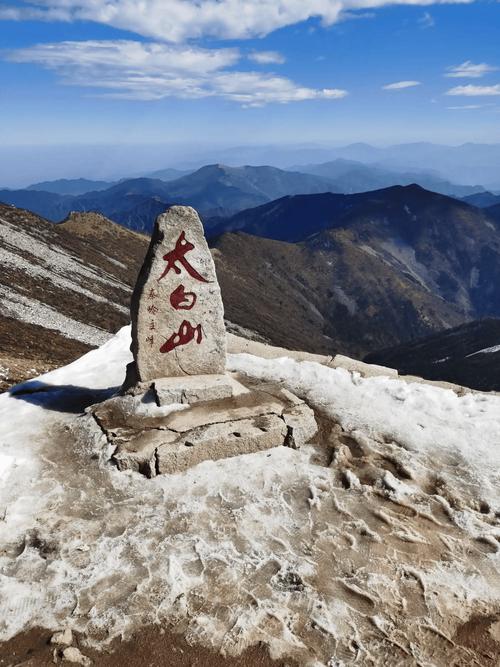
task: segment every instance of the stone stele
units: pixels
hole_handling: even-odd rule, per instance
[[[131,307],[132,323],[132,349],[135,365],[133,373],[137,381],[144,382],[159,378],[224,373],[226,354],[226,334],[223,315],[223,306],[213,260],[206,241],[199,216],[193,208],[184,206],[173,206],[157,217],[150,245],[133,294]]]

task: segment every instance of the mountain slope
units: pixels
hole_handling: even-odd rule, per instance
[[[485,391],[500,391],[500,319],[486,319],[467,323],[463,325],[411,343],[372,353],[365,358],[365,362],[385,365],[398,369],[400,373],[420,376],[432,380],[443,380]]]
[[[497,203],[496,205],[490,206],[485,209],[485,212],[494,220],[499,224],[499,229],[500,227],[500,203]]]
[[[62,195],[57,193],[25,189],[23,190],[0,190],[0,204],[7,204],[17,208],[32,211],[36,214],[48,220],[56,222],[61,220],[68,215],[71,210],[74,197],[70,195]]]
[[[359,357],[372,350],[460,323],[464,317],[457,308],[425,289],[411,276],[396,267],[392,267],[367,247],[361,247],[350,230],[336,230],[328,234],[328,242],[322,246],[305,242],[292,244],[243,234],[226,234],[217,239],[213,252],[224,301],[226,317],[233,322],[256,331],[275,345],[325,354],[343,353]]]
[[[230,226],[236,220],[252,232],[288,238],[295,242],[275,240],[242,233],[227,233],[215,239],[213,250],[228,320],[253,331],[272,343],[286,347],[329,354],[340,352],[359,357],[372,351],[392,346],[481,317],[500,316],[500,241],[498,227],[487,213],[461,202],[413,186],[392,188],[376,192],[350,196],[329,194],[288,197],[245,212],[229,220]],[[99,261],[105,261],[104,251],[111,259],[126,264],[125,285],[119,300],[115,294],[111,300],[125,305],[148,241],[96,216],[93,234],[110,228],[123,234],[130,246],[123,259],[120,239],[85,239],[99,254]],[[86,226],[78,224],[56,226],[42,222],[49,245],[61,243],[60,237],[52,238],[51,230],[72,235],[65,240],[76,258],[88,251],[75,236]],[[95,304],[83,306],[95,317],[88,324],[107,330],[127,317],[126,307],[109,322]],[[83,318],[78,291],[72,288],[60,294],[61,305],[72,299],[69,318]],[[36,243],[33,242],[28,266],[23,256],[23,270],[29,274],[31,263],[36,262]],[[17,260],[16,239],[7,235],[15,269]],[[122,197],[136,197],[129,183],[120,185]],[[50,283],[50,263],[44,262],[44,276]],[[6,214],[16,215],[14,208],[5,207]],[[7,286],[17,282],[7,274]],[[35,295],[36,286],[31,283],[28,291]],[[161,211],[165,205],[153,200]],[[56,262],[54,281],[59,270]],[[58,303],[57,294],[51,303]]]
[[[500,315],[500,236],[492,220],[482,211],[461,202],[414,187],[394,188],[362,195],[317,195],[289,197],[230,218],[227,226],[272,238],[259,238],[240,233],[226,233],[214,240],[215,256],[230,319],[244,326],[250,326],[276,344],[316,352],[344,352],[355,356],[411,339],[479,317]],[[282,242],[283,238],[296,242]]]
[[[495,205],[496,204],[500,204],[500,195],[486,191],[463,197],[464,201],[472,205],[476,206],[480,208],[487,208]]]
[[[7,385],[40,371],[68,361],[106,340],[110,334],[129,321],[128,304],[132,286],[147,246],[147,238],[129,231],[96,214],[74,214],[64,223],[55,225],[27,211],[0,205],[0,234],[2,241],[0,249],[3,270],[0,279],[0,339],[2,384]]]

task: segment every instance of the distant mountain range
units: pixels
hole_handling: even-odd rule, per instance
[[[168,204],[190,204],[204,216],[227,216],[246,208],[252,207],[295,192],[314,193],[327,191],[333,188],[328,180],[314,175],[289,172],[271,167],[244,167],[234,168],[221,165],[209,165],[173,181],[166,182],[160,179],[140,178],[125,180],[115,184],[108,188],[73,196],[29,189],[25,190],[0,190],[0,201],[31,210],[48,219],[57,222],[67,216],[70,211],[96,211],[117,222],[132,229],[150,232],[156,217]]]
[[[278,345],[327,354],[343,353],[360,358],[371,352],[401,344],[482,317],[500,317],[500,223],[487,210],[413,186],[397,186],[373,192],[350,195],[328,193],[288,196],[232,216],[213,239],[212,248],[228,320]],[[56,226],[21,210],[6,205],[0,209],[0,230],[4,228],[4,270],[0,285],[0,298],[9,347],[14,352],[17,337],[37,349],[53,340],[62,351],[66,345],[57,334],[40,333],[36,327],[54,329],[60,313],[80,346],[127,320],[126,304],[148,240],[95,214],[73,214],[69,221]],[[149,188],[161,187],[149,178],[114,185],[115,203],[125,202],[130,214],[134,201],[139,211],[144,211],[144,201],[156,207],[155,215],[167,205],[148,196]],[[28,329],[16,321],[31,323]],[[105,196],[106,190],[91,197]]]
[[[461,197],[482,191],[480,187],[454,185],[428,172],[398,173],[352,161],[338,160],[329,163],[305,166],[303,171],[288,171],[266,166],[229,167],[221,164],[209,165],[176,178],[182,172],[170,169],[156,172],[157,178],[145,177],[123,180],[113,184],[102,181],[91,181],[83,179],[38,183],[23,190],[0,190],[0,201],[31,210],[52,221],[61,221],[72,211],[96,211],[129,228],[147,232],[151,231],[156,215],[169,204],[188,204],[194,206],[204,218],[225,218],[241,211],[267,203],[288,195],[303,194],[355,192],[378,189],[388,186],[418,182],[434,191]]]
[[[479,182],[487,189],[494,191],[500,190],[500,144],[489,144],[467,143],[457,146],[442,145],[426,142],[418,142],[379,147],[364,143],[357,143],[334,147],[322,146],[311,144],[299,146],[241,146],[221,150],[206,152],[198,157],[205,162],[219,161],[231,165],[244,163],[255,164],[271,164],[286,169],[293,165],[317,164],[340,159],[359,162],[384,168],[392,171],[405,172],[419,170],[428,171],[430,166],[436,175],[451,182],[474,186]]]
[[[397,187],[360,195],[326,194],[288,197],[238,214],[226,221],[223,233],[213,241],[218,272],[225,293],[228,318],[242,325],[255,328],[260,334],[281,345],[323,352],[340,351],[356,356],[484,316],[500,316],[500,237],[498,225],[486,212],[454,199],[426,191],[418,186]]]
[[[480,184],[493,192],[500,191],[500,144],[477,144],[469,143],[458,146],[440,145],[426,142],[401,144],[383,147],[360,143],[337,146],[320,143],[249,145],[206,149],[199,146],[175,144],[131,145],[126,144],[49,146],[3,146],[0,164],[0,183],[10,188],[27,187],[19,183],[49,181],[76,174],[89,179],[111,182],[138,177],[151,177],[167,181],[176,179],[209,164],[223,164],[235,167],[242,165],[267,165],[293,171],[294,165],[314,165],[339,160],[352,161],[398,173],[429,172],[439,179],[454,183],[473,186]],[[398,183],[379,183],[379,187]],[[429,187],[417,179],[418,184]]]
[[[500,391],[500,319],[487,319],[468,323],[407,344],[369,354],[365,359],[368,363],[380,364],[396,368],[403,374],[416,375],[432,380],[445,380],[483,391]]]
[[[115,183],[106,181],[97,181],[81,178],[77,179],[60,179],[53,181],[45,181],[31,185],[26,188],[28,190],[42,191],[55,194],[66,195],[80,195],[92,191],[100,191],[111,187]]]
[[[363,192],[380,189],[397,185],[409,185],[415,183],[429,190],[455,197],[464,197],[484,192],[484,188],[479,185],[474,186],[454,184],[429,171],[400,171],[392,170],[373,164],[365,164],[361,162],[339,158],[333,161],[315,165],[302,165],[296,167],[297,171],[314,174],[328,179],[335,184],[335,191],[347,194]]]
[[[487,191],[483,191],[463,197],[463,200],[472,205],[476,206],[480,208],[488,208],[500,203],[500,194],[495,194],[491,192]]]
[[[167,182],[172,181],[187,175],[195,171],[194,169],[188,170],[181,170],[173,168],[165,168],[144,174],[145,177],[162,180]]]
[[[398,186],[351,195],[324,193],[313,197],[301,195],[289,196],[252,209],[245,210],[223,220],[215,218],[207,220],[206,224],[210,236],[216,236],[227,231],[241,231],[263,237],[294,242],[303,240],[320,231],[350,225],[350,221],[362,218],[375,221],[387,214],[399,216],[406,225],[414,216],[419,214],[423,202],[429,203],[432,198],[434,203],[455,207],[462,211],[472,210],[474,207],[466,203],[430,192],[417,185],[402,187]],[[488,214],[490,209],[484,209]]]

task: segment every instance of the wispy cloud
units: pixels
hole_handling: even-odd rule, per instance
[[[283,64],[286,60],[283,55],[275,51],[256,51],[252,52],[248,55],[248,59],[252,61],[262,65],[275,64]]]
[[[459,65],[448,67],[445,76],[452,78],[480,78],[489,73],[497,71],[498,68],[485,63],[479,63],[475,64],[469,60]]]
[[[326,25],[331,25],[359,12],[393,4],[430,6],[434,4],[469,3],[474,0],[308,0],[252,0],[175,0],[70,0],[26,0],[21,3],[12,0],[11,6],[5,5],[0,9],[0,19],[21,20],[28,19],[68,21],[79,20],[91,21],[131,31],[141,35],[167,41],[178,42],[206,36],[222,39],[244,39],[266,35],[275,30],[317,17]]]
[[[423,28],[426,29],[430,28],[435,27],[435,21],[434,17],[429,13],[431,12],[424,12],[424,13],[418,20],[419,25]]]
[[[69,41],[41,44],[26,48],[11,51],[8,55],[8,59],[15,62],[36,63],[70,78],[77,72],[81,75],[94,75],[104,71],[122,71],[131,76],[146,72],[150,75],[161,74],[165,72],[206,74],[236,64],[240,59],[240,51],[234,48],[206,49],[197,47],[177,46],[154,43],[146,43],[130,40],[89,40],[87,41]]]
[[[421,85],[421,82],[413,80],[404,80],[402,81],[396,82],[382,86],[382,90],[401,90],[414,87]]]
[[[496,96],[500,95],[500,84],[491,85],[489,86],[481,86],[469,84],[467,85],[457,86],[447,91],[445,95],[454,96],[464,96],[468,97],[481,96]]]
[[[270,103],[286,103],[314,99],[339,100],[349,94],[344,89],[317,89],[301,86],[286,78],[262,72],[233,71],[229,69],[242,58],[238,49],[207,49],[151,43],[146,44],[130,40],[100,41],[94,40],[80,42],[72,41],[39,45],[10,52],[8,56],[10,60],[23,63],[35,63],[58,73],[64,84],[104,89],[106,96],[128,99],[151,100],[172,96],[182,98],[222,97],[239,103],[245,106],[260,106]]]
[[[447,109],[452,110],[472,110],[484,108],[485,105],[480,105],[470,104],[472,105],[452,106],[447,107]]]

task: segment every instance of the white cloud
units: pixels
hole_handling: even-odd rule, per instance
[[[285,57],[281,54],[277,52],[273,51],[259,51],[257,52],[253,52],[248,55],[248,59],[252,61],[262,65],[273,64],[283,64],[285,61]]]
[[[496,71],[499,68],[483,63],[474,64],[470,60],[464,62],[459,65],[448,67],[445,76],[453,78],[480,78],[489,73]]]
[[[36,63],[50,69],[56,70],[65,75],[72,76],[77,68],[82,75],[93,73],[97,74],[107,69],[125,71],[130,75],[143,73],[154,74],[161,74],[166,71],[171,72],[204,74],[230,66],[239,61],[240,54],[238,49],[207,49],[184,46],[180,47],[154,43],[143,43],[131,40],[112,40],[106,41],[91,40],[80,42],[76,41],[42,44],[10,52],[9,57],[10,61]]]
[[[172,96],[182,98],[222,97],[247,106],[260,106],[270,103],[285,103],[315,99],[341,99],[347,95],[347,91],[338,89],[315,89],[301,86],[286,78],[262,72],[231,71],[227,69],[237,63],[242,57],[237,49],[208,49],[152,43],[146,44],[130,40],[100,41],[93,40],[80,42],[68,41],[60,43],[43,44],[10,52],[9,59],[16,62],[35,63],[58,73],[65,84],[106,89],[105,95],[117,98],[152,100]]]
[[[319,18],[325,26],[346,18],[350,13],[394,4],[428,6],[436,4],[469,3],[475,0],[224,0],[122,0],[25,0],[24,5],[14,4],[0,9],[0,18],[15,20],[33,19],[66,21],[79,20],[93,21],[134,32],[152,38],[175,42],[207,36],[223,39],[244,39],[266,35],[277,29],[313,18]]]
[[[406,80],[402,81],[396,82],[389,84],[385,85],[381,88],[384,90],[401,90],[421,85],[421,82],[412,80]]]
[[[447,107],[447,109],[452,110],[473,110],[477,109],[484,108],[484,105],[478,105],[470,104],[472,105],[452,106]]]
[[[419,25],[423,28],[430,28],[435,27],[435,20],[433,16],[428,12],[425,12],[418,20]]]
[[[468,85],[458,86],[447,91],[445,95],[454,96],[464,96],[468,97],[479,96],[496,96],[500,95],[500,84],[485,86],[480,86],[469,84]]]

